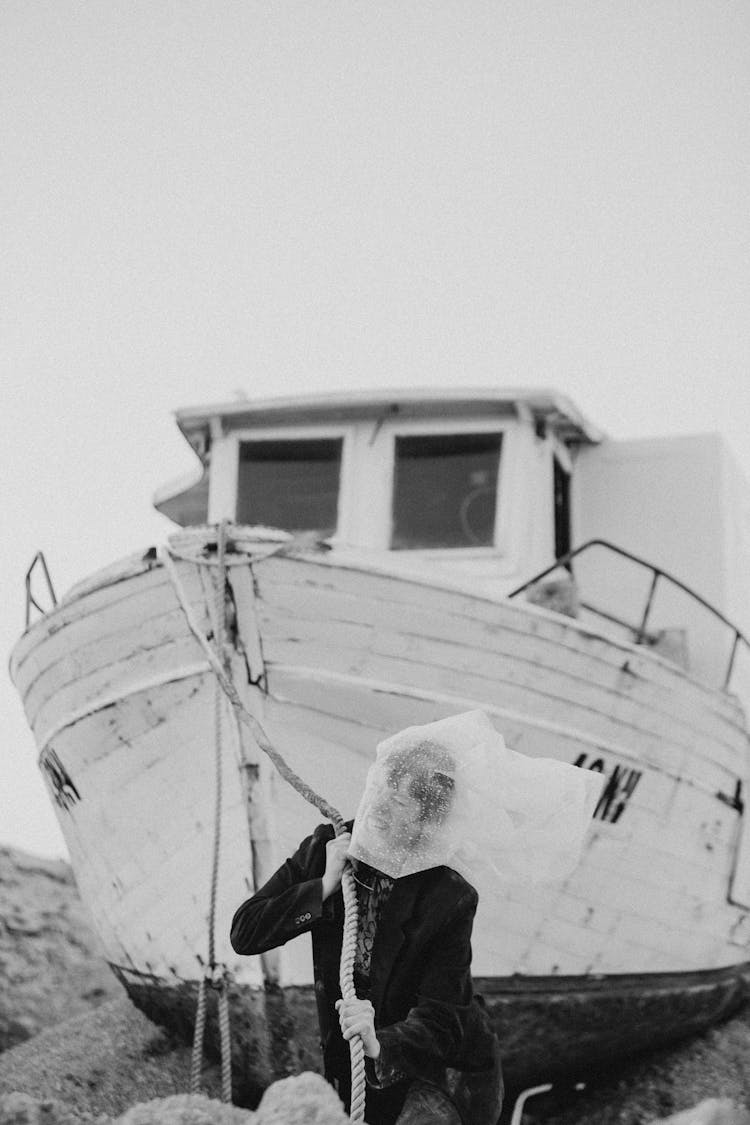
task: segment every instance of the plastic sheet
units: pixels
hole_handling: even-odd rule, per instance
[[[479,890],[510,884],[537,884],[564,879],[577,865],[603,783],[602,775],[553,759],[536,759],[509,749],[484,711],[472,711],[404,730],[379,744],[357,812],[349,854],[396,879],[441,864],[455,869]]]

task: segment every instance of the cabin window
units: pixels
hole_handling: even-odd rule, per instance
[[[265,440],[240,443],[237,519],[240,523],[265,525],[293,532],[314,530],[325,536],[332,535],[336,530],[343,439],[313,439],[309,440]]]
[[[570,491],[570,475],[561,465],[555,456],[554,461],[553,483],[554,495],[554,521],[555,557],[559,558],[569,553],[571,549],[571,514]],[[567,563],[567,568],[571,569],[571,564]]]
[[[497,486],[502,434],[462,434],[396,437],[392,547],[398,549],[461,548],[494,545]]]

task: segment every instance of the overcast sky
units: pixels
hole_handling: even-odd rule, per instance
[[[59,591],[120,556],[163,539],[170,527],[149,505],[153,489],[194,465],[170,413],[179,406],[231,399],[237,389],[252,395],[393,385],[537,385],[558,387],[613,438],[720,430],[750,476],[750,171],[750,4],[720,0],[366,0],[239,0],[5,0],[0,4],[2,129],[0,319],[2,494],[0,641],[5,658],[23,629],[23,574],[35,551],[44,549]],[[48,854],[64,854],[64,845],[35,766],[36,749],[4,669],[0,678],[0,841]]]

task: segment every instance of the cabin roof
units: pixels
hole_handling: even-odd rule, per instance
[[[174,412],[178,426],[191,445],[196,446],[196,437],[217,422],[229,429],[262,425],[296,424],[313,421],[336,421],[386,417],[423,418],[444,416],[448,407],[451,414],[485,414],[489,415],[530,414],[534,421],[550,426],[563,442],[599,443],[605,435],[589,422],[568,398],[552,389],[526,388],[383,388],[385,389],[326,393],[259,399],[242,399],[211,405],[185,407]]]

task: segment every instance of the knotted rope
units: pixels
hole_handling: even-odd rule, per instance
[[[169,576],[189,627],[201,646],[220,687],[228,699],[238,719],[250,732],[255,742],[270,759],[283,778],[306,800],[319,810],[333,825],[337,837],[345,832],[345,824],[340,812],[308,785],[287,763],[273,746],[261,724],[244,706],[230,677],[228,664],[224,667],[200,626],[188,600],[168,548],[160,550],[160,558]],[[345,910],[344,930],[340,968],[340,986],[343,999],[357,998],[353,980],[353,971],[357,934],[357,903],[355,881],[348,866],[342,874],[342,888]],[[364,1121],[366,1084],[364,1048],[360,1036],[356,1035],[350,1040],[351,1086],[350,1121],[359,1123]],[[205,1021],[205,978],[199,984],[198,1007],[196,1018],[196,1041],[201,1020],[201,1043]],[[218,567],[222,622],[224,614],[225,565]],[[223,554],[227,526],[224,521],[219,528],[219,555]],[[195,1042],[192,1061],[195,1066]],[[226,1021],[228,1037],[228,1010]],[[222,1065],[224,1055],[222,1038]]]

